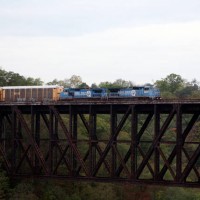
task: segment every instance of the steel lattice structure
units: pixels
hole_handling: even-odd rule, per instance
[[[0,161],[1,165],[11,177],[25,176],[42,177],[47,177],[99,181],[117,181],[147,184],[172,185],[195,187],[200,186],[200,113],[200,101],[192,101],[116,101],[103,100],[101,101],[64,102],[58,103],[39,103],[27,104],[23,103],[9,104],[0,104]]]

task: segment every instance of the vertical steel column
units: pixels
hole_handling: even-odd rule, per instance
[[[11,165],[10,161],[8,159],[6,152],[8,152],[11,145],[9,144],[8,146],[7,142],[8,138],[6,137],[7,135],[6,136],[5,122],[5,116],[1,114],[0,115],[0,154],[3,159],[2,162],[3,166],[6,168],[7,174],[8,174],[12,173],[10,171],[12,166]]]
[[[37,112],[36,114],[35,121],[35,130],[34,135],[35,141],[39,148],[40,146],[40,113]],[[35,165],[34,163],[35,168],[35,172],[36,174],[39,173],[40,166],[39,161],[39,160],[35,154]]]
[[[3,139],[3,117],[1,113],[0,116],[0,143]]]
[[[176,152],[177,150],[176,155],[176,181],[179,182],[181,177],[182,171],[182,139],[183,141],[182,136],[182,114],[181,105],[178,104],[177,106],[176,121],[176,147],[177,145]]]
[[[3,156],[5,159],[6,157],[4,153],[5,149],[5,135],[4,130],[5,132],[4,127],[4,117],[1,113],[0,115],[0,156]]]
[[[12,172],[10,172],[14,175],[15,174],[16,164],[16,135],[17,123],[17,119],[16,114],[14,110],[14,107],[12,107],[12,111],[11,118],[12,118],[11,123],[11,133],[12,137],[11,141],[12,145],[12,159],[11,163],[12,167]]]
[[[57,148],[55,148],[57,144],[58,136],[58,120],[55,116],[53,111],[50,108],[50,112],[49,117],[50,117],[49,124],[49,141],[50,139],[49,148],[49,157],[50,169],[50,173],[53,173],[54,172],[54,168],[56,164],[57,166]]]
[[[71,104],[69,107],[70,120],[69,123],[70,123],[69,132],[70,132],[72,136],[72,140],[75,146],[77,147],[77,113],[75,111],[73,106]],[[75,176],[76,173],[77,163],[76,157],[74,152],[71,148],[71,160],[72,172],[72,176]]]
[[[60,145],[57,143],[59,143],[58,128],[58,120],[55,116],[54,118],[54,133],[53,137],[54,141],[54,147],[57,145]],[[53,156],[53,161],[54,165],[56,165],[58,161],[58,148],[53,148],[54,149],[53,153],[54,151]]]
[[[160,142],[159,142],[153,147],[155,148],[154,163],[154,180],[158,180],[159,178],[160,164],[160,160],[159,149],[158,149],[160,145]],[[160,115],[159,108],[157,104],[155,104],[154,107],[154,141],[157,138],[160,133]]]
[[[23,147],[23,143],[22,145],[20,140],[23,140],[22,130],[22,126],[20,120],[17,120],[16,135],[16,141],[15,146],[16,150],[15,148],[16,156],[16,162],[17,160],[16,165],[17,168],[18,161],[21,160],[22,151],[23,151],[20,147],[21,144]],[[31,159],[31,164],[32,166],[32,162],[33,162]],[[16,167],[16,171],[17,173],[17,169]],[[32,154],[33,156],[33,151]]]
[[[113,105],[111,105],[110,108],[110,126],[111,138],[115,133],[117,125],[117,115]],[[116,175],[117,161],[116,151],[115,150],[117,145],[116,138],[113,140],[112,147],[112,156],[111,160],[112,158],[111,169],[111,175],[112,177],[116,176]]]
[[[53,155],[54,141],[54,114],[52,110],[50,108],[49,118],[50,116],[49,124],[50,122],[49,127],[49,162],[48,160],[49,166],[49,171],[51,175],[53,172],[54,163],[53,159]]]
[[[92,176],[94,170],[96,165],[96,142],[97,138],[96,133],[96,111],[95,111],[93,106],[91,105],[90,104],[89,111],[89,140],[90,148],[89,146],[90,150],[90,156],[89,161],[90,159],[90,165],[89,163],[90,167],[89,167],[90,169],[90,175]]]
[[[136,174],[137,170],[137,153],[138,137],[137,133],[138,129],[138,117],[135,106],[132,106],[131,123],[131,179],[135,180],[137,176]]]
[[[35,139],[35,114],[34,107],[35,106],[31,105],[31,114],[30,112],[31,116],[31,134],[34,139]],[[31,151],[32,149],[31,153],[31,157],[34,159],[31,159],[31,165],[35,167],[35,160],[36,156],[32,147]],[[20,126],[22,125],[20,124],[19,124]]]
[[[0,147],[1,149],[0,153],[5,154],[3,153],[4,151],[6,139],[5,134],[4,122],[5,124],[4,119],[4,117],[1,113],[0,116]],[[5,155],[1,155],[4,156],[5,158]]]

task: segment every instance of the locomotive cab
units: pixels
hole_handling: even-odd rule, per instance
[[[148,97],[153,99],[160,98],[160,93],[159,89],[155,88],[151,86],[144,86],[144,96]]]

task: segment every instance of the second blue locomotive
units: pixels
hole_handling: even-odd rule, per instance
[[[160,93],[159,89],[155,88],[151,86],[144,86],[140,87],[120,88],[109,88],[111,89],[105,88],[92,88],[88,89],[74,88],[64,88],[63,92],[60,93],[60,100],[70,99],[77,98],[135,98],[144,98],[159,99],[160,97]]]

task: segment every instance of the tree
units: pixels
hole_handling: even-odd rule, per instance
[[[59,81],[56,79],[55,79],[52,81],[47,83],[47,85],[59,85],[60,81]]]
[[[68,79],[69,78],[67,78],[63,80],[59,80],[55,79],[51,82],[48,82],[47,85],[60,85],[66,88],[73,88],[84,87],[88,87],[88,85],[86,83],[82,82],[82,78],[79,76],[73,75],[72,77]]]
[[[181,90],[177,92],[177,96],[180,98],[196,98],[200,97],[200,91],[194,86],[189,86],[185,87]]]
[[[9,178],[6,176],[4,171],[0,169],[0,199],[6,199],[6,198],[8,195],[10,187],[9,182]]]
[[[97,84],[96,83],[92,83],[91,86],[91,88],[98,88]]]
[[[26,78],[23,76],[17,73],[15,73],[11,71],[8,72],[0,68],[0,86],[18,86],[35,85],[42,85],[43,83],[40,78],[36,78],[36,79],[30,77]]]
[[[79,87],[82,83],[82,78],[80,76],[74,75],[69,79],[70,83],[70,86],[73,88],[75,88]]]
[[[155,86],[159,88],[161,92],[162,96],[166,97],[171,96],[169,97],[175,97],[177,93],[178,92],[182,89],[183,89],[186,83],[184,79],[179,75],[175,74],[171,73],[173,74],[168,75],[166,78],[156,81]],[[167,93],[167,96],[166,95]]]
[[[130,81],[126,81],[122,79],[117,79],[117,80],[112,83],[113,82],[107,82],[109,81],[103,82],[102,81],[99,85],[99,87],[108,88],[119,88],[128,87],[132,87],[133,85],[134,84]]]
[[[40,198],[34,193],[34,187],[33,183],[26,180],[22,180],[21,183],[19,183],[15,186],[11,192],[10,197],[9,199],[12,200],[19,200],[17,199],[24,200],[28,199],[31,200],[36,200]]]
[[[105,82],[101,82],[99,85],[100,88],[111,88],[115,87],[113,84],[113,83],[107,81]]]
[[[84,82],[82,82],[79,86],[79,88],[89,88],[89,86]]]
[[[33,79],[35,78],[29,77],[26,79],[26,85],[35,85],[40,86],[38,85],[43,85],[43,81],[39,78]]]
[[[124,88],[125,87],[129,87],[133,86],[133,83],[130,81],[126,81],[122,79],[117,79],[117,80],[113,82],[113,86],[114,85],[117,87]]]

